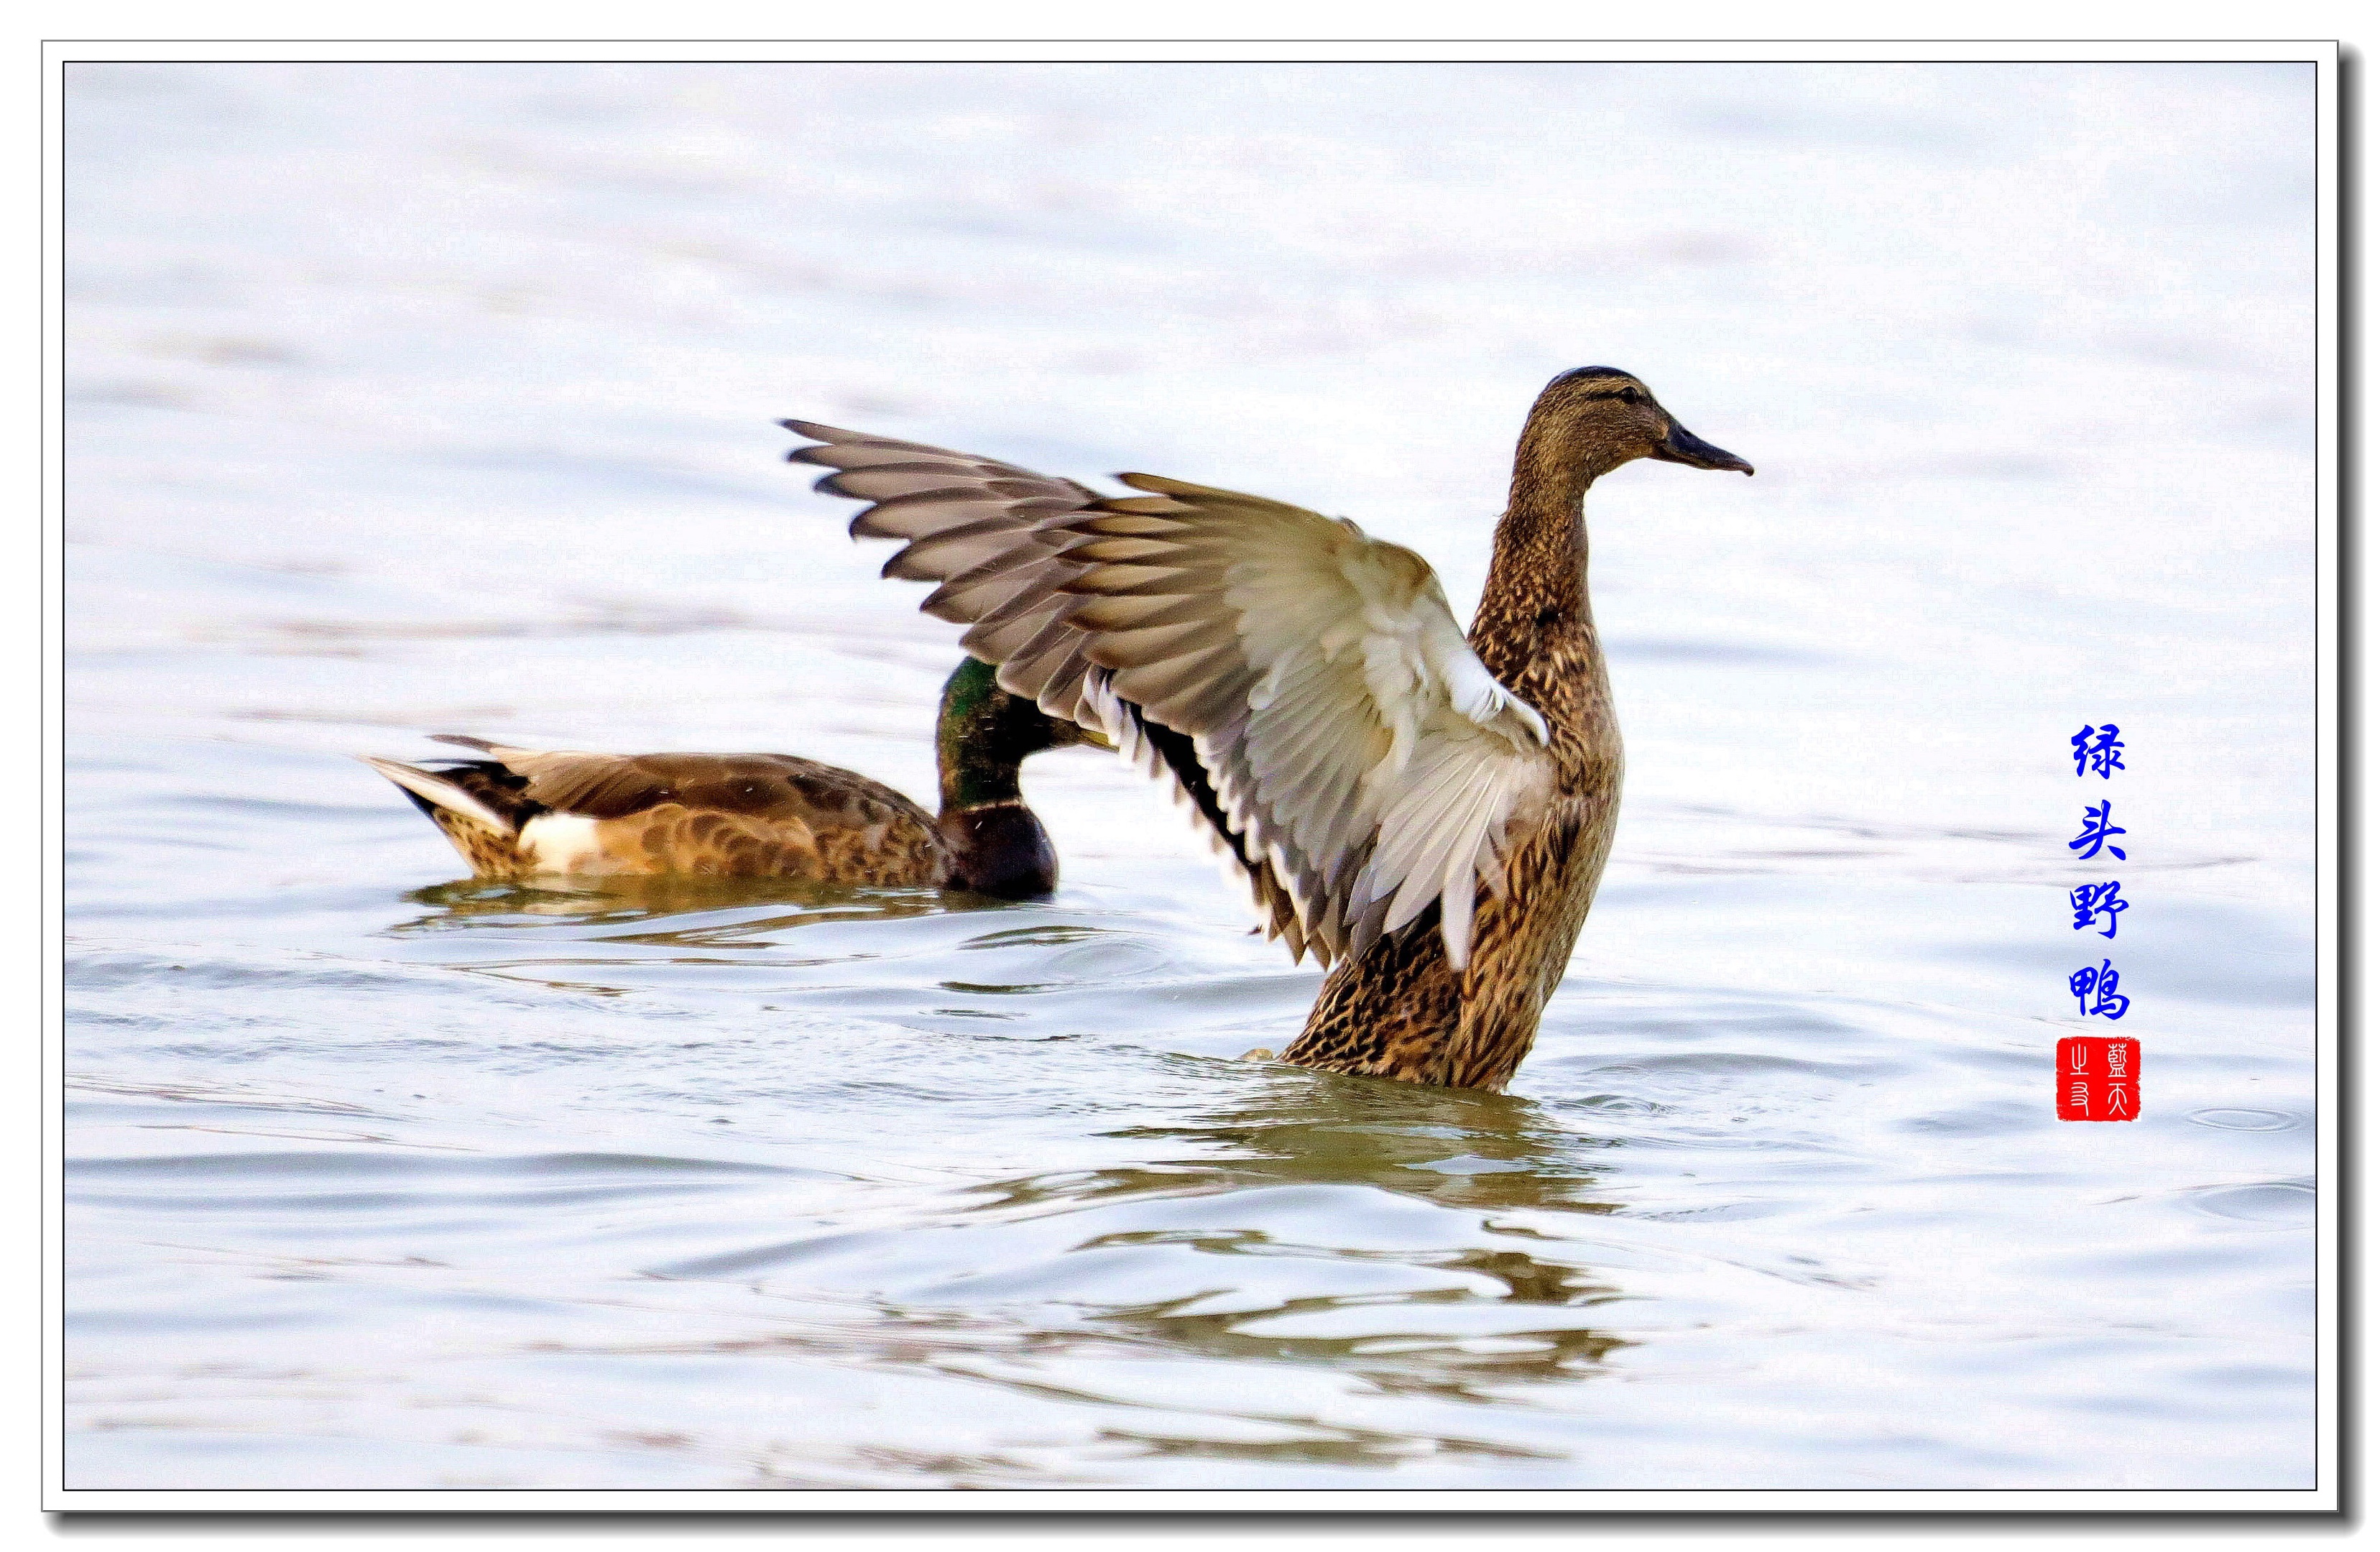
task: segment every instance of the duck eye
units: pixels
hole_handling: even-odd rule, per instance
[[[1622,390],[1619,395],[1622,402],[1632,405],[1639,405],[1645,402],[1645,395],[1641,391],[1633,387],[1629,387]]]

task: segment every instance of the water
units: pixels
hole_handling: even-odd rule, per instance
[[[2295,67],[73,67],[68,96],[68,1486],[2310,1487],[2314,1473],[2313,73]],[[710,889],[616,895],[474,886],[413,808],[347,754],[429,755],[438,730],[595,748],[785,749],[931,794],[930,710],[952,640],[778,460],[783,414],[918,436],[1085,477],[1137,467],[1310,502],[1422,549],[1468,612],[1519,415],[1545,376],[1589,361],[1639,371],[1694,430],[1758,465],[1754,481],[1640,465],[1594,492],[1595,591],[1631,754],[1625,815],[1598,909],[1511,1095],[1431,1091],[1232,1060],[1292,1034],[1314,992],[1148,783],[1094,750],[1040,757],[1026,783],[1065,860],[1054,900],[982,910],[913,892]],[[2051,1045],[2080,1026],[2064,976],[2110,954],[2144,1049],[2144,1117],[2112,1127],[2052,1120]],[[2067,861],[2082,803],[2112,795],[2130,839],[2119,875]],[[2069,929],[2065,888],[2118,875],[2133,903],[2115,944]],[[2123,725],[2129,770],[2077,782],[2064,741],[2085,720]]]

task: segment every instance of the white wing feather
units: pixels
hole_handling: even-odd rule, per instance
[[[1209,770],[1249,773],[1217,784],[1221,805],[1243,827],[1277,832],[1266,852],[1286,880],[1307,931],[1328,937],[1331,920],[1358,925],[1386,902],[1371,930],[1396,933],[1437,903],[1450,962],[1459,969],[1467,963],[1477,884],[1501,888],[1498,844],[1508,823],[1550,778],[1542,717],[1495,680],[1463,641],[1436,576],[1415,553],[1299,509],[1265,503],[1271,510],[1234,524],[1227,585],[1217,600],[1253,681],[1242,701],[1247,715],[1196,733],[1200,758]],[[1095,563],[1072,590],[1098,593],[1103,572]],[[1093,661],[1122,656],[1094,637]],[[1097,544],[1068,552],[1075,561],[1096,560]]]
[[[1467,964],[1478,886],[1500,892],[1503,835],[1548,792],[1553,773],[1543,717],[1496,680],[1468,647],[1432,570],[1411,550],[1366,537],[1354,524],[1261,498],[1140,475],[1121,477],[1150,496],[1105,501],[1080,486],[990,460],[796,421],[788,427],[824,442],[794,456],[837,469],[820,488],[880,501],[854,523],[855,532],[906,539],[886,574],[941,580],[928,611],[968,624],[967,648],[1000,667],[1002,685],[1105,733],[1136,763],[1211,788],[1212,810],[1264,901],[1287,899],[1272,925],[1331,959],[1411,925],[1435,903],[1450,964]],[[1200,770],[1184,771],[1151,742],[1155,727],[1187,735]]]

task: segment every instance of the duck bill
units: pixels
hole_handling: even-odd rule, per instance
[[[1085,728],[1070,721],[1062,721],[1054,718],[1050,720],[1050,742],[1048,747],[1084,746],[1113,752],[1117,747],[1102,732]]]
[[[1737,456],[1701,439],[1672,420],[1667,438],[1649,455],[1654,458],[1700,468],[1740,471],[1749,476],[1755,473],[1753,466]]]

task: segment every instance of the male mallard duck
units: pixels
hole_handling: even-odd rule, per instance
[[[1593,480],[1639,457],[1752,474],[1750,464],[1688,433],[1630,373],[1593,366],[1558,375],[1537,397],[1523,430],[1483,597],[1466,645],[1431,567],[1410,549],[1368,538],[1353,523],[1261,498],[1135,473],[1117,477],[1147,496],[1107,499],[1077,483],[973,455],[791,419],[786,428],[816,443],[788,456],[832,469],[818,489],[874,503],[852,523],[854,534],[906,540],[885,574],[941,582],[923,609],[965,625],[967,650],[999,665],[999,684],[1059,719],[1095,728],[1189,797],[1246,873],[1271,933],[1333,967],[1287,1062],[1423,1083],[1500,1090],[1525,1055],[1594,897],[1616,826],[1623,759],[1604,661],[1588,604],[1583,495]]]
[[[942,806],[939,820],[893,789],[848,770],[797,757],[769,754],[660,754],[627,756],[515,748],[455,734],[439,740],[480,750],[489,758],[430,769],[368,756],[366,761],[399,786],[449,839],[480,878],[511,879],[546,875],[768,877],[874,885],[946,887],[1012,899],[1047,893],[1056,884],[1057,858],[1042,825],[1022,800],[1018,779],[1021,760],[1040,749],[1102,739],[1072,721],[1057,722],[998,685],[989,664],[969,658],[944,685],[936,743]]]

